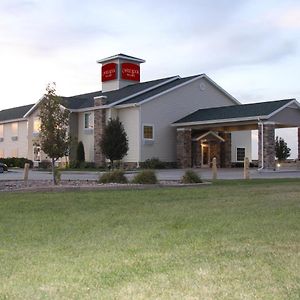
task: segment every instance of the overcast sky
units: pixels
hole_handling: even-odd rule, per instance
[[[141,78],[144,81],[175,75],[187,76],[201,73],[205,73],[243,103],[290,98],[300,99],[300,1],[278,0],[197,0],[147,1],[58,0],[0,0],[0,67],[1,95],[0,110],[11,107],[34,103],[43,95],[47,82],[56,81],[58,93],[65,96],[101,90],[100,77],[100,66],[96,64],[96,60],[118,53],[123,53],[145,59],[146,63],[142,65]],[[295,129],[283,133],[293,150],[295,156],[296,138]]]

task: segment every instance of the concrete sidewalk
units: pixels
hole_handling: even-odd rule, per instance
[[[260,172],[256,169],[250,169],[250,178],[256,178],[260,179],[267,178],[300,178],[300,170],[292,170],[270,171]],[[99,176],[102,172],[74,171],[63,171],[61,178],[63,180],[84,180],[93,181],[98,180]],[[185,171],[181,169],[168,169],[166,170],[156,170],[156,173],[159,180],[180,180]],[[243,179],[243,168],[232,168],[230,169],[218,169],[218,179]],[[17,169],[12,169],[6,173],[0,174],[0,180],[23,180],[23,170]],[[30,170],[29,175],[29,180],[51,180],[52,176],[50,172],[44,171]],[[192,169],[200,175],[202,179],[208,180],[212,179],[212,169]],[[126,176],[130,179],[134,176],[135,172],[128,172]]]

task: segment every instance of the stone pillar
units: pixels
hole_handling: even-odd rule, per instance
[[[192,165],[192,146],[191,129],[189,128],[178,128],[177,131],[177,164],[179,168],[190,168]]]
[[[275,124],[272,122],[267,122],[263,123],[259,123],[258,126],[258,162],[259,168],[274,170],[276,169],[275,162]]]
[[[298,129],[298,160],[300,160],[300,126]]]
[[[104,166],[105,164],[105,158],[101,150],[100,144],[99,144],[103,134],[106,120],[106,109],[96,109],[94,112],[94,161],[97,166]],[[94,105],[95,107],[99,107],[105,104],[105,98],[95,98],[94,101]]]
[[[221,167],[226,168],[231,168],[231,133],[229,132],[222,132],[219,135],[226,141],[222,143],[221,142],[220,148],[221,146]]]

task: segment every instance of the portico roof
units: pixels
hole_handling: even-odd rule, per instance
[[[299,109],[300,106],[296,99],[286,99],[282,100],[279,100],[239,105],[235,105],[219,107],[203,109],[200,109],[188,115],[173,123],[173,126],[182,126],[197,125],[219,123],[234,122],[247,121],[256,120],[254,121],[263,120],[267,120],[275,114],[279,112],[285,108],[292,105]]]

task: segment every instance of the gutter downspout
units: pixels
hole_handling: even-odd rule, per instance
[[[264,149],[263,145],[264,139],[264,128],[263,123],[258,116],[258,121],[261,127],[261,167],[257,169],[259,170],[257,171],[262,171],[260,170],[264,169],[264,155],[263,151]]]

